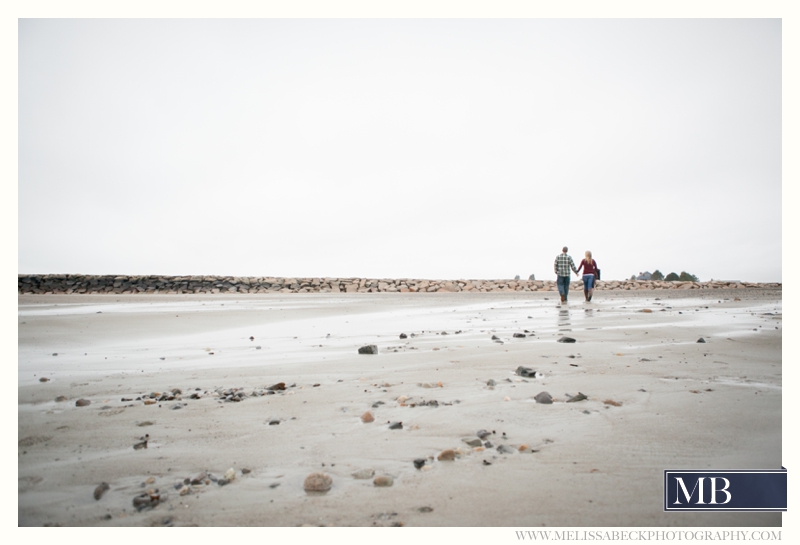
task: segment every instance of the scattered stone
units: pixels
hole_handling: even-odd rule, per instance
[[[456,454],[454,450],[450,449],[446,449],[441,452],[436,458],[440,461],[451,461],[455,460]]]
[[[476,436],[483,440],[487,437],[491,435],[491,432],[488,431],[484,429],[483,429],[476,431]]]
[[[615,406],[617,407],[622,406],[622,403],[609,399],[608,399],[603,402],[603,403],[607,405]]]
[[[374,421],[375,420],[374,416],[371,411],[366,411],[361,417],[362,422],[365,423],[370,423]]]
[[[58,356],[58,353],[53,353],[52,356]]]
[[[576,341],[575,339],[570,337],[565,336],[563,337],[559,338],[557,342],[562,343],[575,343]]]
[[[139,427],[141,427],[150,426],[154,424],[152,421],[145,421],[138,424],[136,425]]]
[[[526,452],[530,450],[530,449],[529,445],[525,444],[523,444],[518,447],[518,451],[521,452]]]
[[[497,447],[497,451],[502,454],[512,454],[517,452],[516,449],[515,449],[504,444],[502,444]]]
[[[483,446],[485,447],[483,448],[489,449],[494,448],[494,446],[490,441],[486,441]]]
[[[279,425],[280,423],[280,419],[276,418],[271,418],[273,419],[270,419],[268,424],[271,426],[274,425]]]
[[[43,383],[46,382],[50,381],[50,379],[46,377],[42,377],[38,380]]]
[[[308,475],[305,480],[303,487],[306,492],[326,492],[330,490],[332,486],[332,479],[328,474],[317,472],[315,472]]]
[[[67,401],[67,400],[66,396],[60,395],[55,398],[55,402],[62,402]]]
[[[358,349],[358,353],[361,354],[378,354],[378,349],[377,345],[365,345]]]
[[[552,396],[548,392],[544,391],[536,395],[534,398],[537,403],[546,404],[552,404],[553,400]]]
[[[496,386],[496,381],[493,379],[489,379],[486,384],[488,385],[486,386],[492,387]]]
[[[419,513],[429,513],[433,511],[433,508],[429,506],[424,506],[417,509]]]
[[[526,335],[523,333],[514,333],[513,336],[515,338],[526,338]]]
[[[110,489],[110,487],[107,482],[103,482],[95,488],[93,495],[95,500],[100,500],[104,493]]]
[[[500,338],[495,335],[492,335],[491,340],[500,340]]]
[[[389,424],[389,429],[394,430],[399,429],[403,429],[403,427],[402,422],[394,422]]]
[[[474,447],[478,447],[482,445],[482,443],[481,439],[477,438],[462,438],[462,441],[468,445]]]
[[[532,369],[527,367],[519,366],[515,371],[516,375],[523,377],[536,378],[537,372]]]
[[[642,309],[638,312],[647,313],[652,313],[652,310],[648,308],[644,308],[646,309]]]
[[[374,486],[381,487],[389,487],[393,485],[393,478],[385,475],[381,475],[374,478],[373,482]]]
[[[144,440],[138,443],[137,443],[133,446],[134,450],[146,449],[147,447],[148,440]]]
[[[407,337],[408,336],[404,333],[401,333],[399,336],[400,339],[406,339]]]
[[[285,382],[279,382],[267,388],[267,390],[274,391],[281,391],[286,390],[286,386]]]
[[[151,476],[145,480],[145,484],[151,484],[155,483],[155,477]]]
[[[701,337],[702,338],[700,338],[695,342],[700,343],[706,343],[705,339]]]
[[[241,473],[244,475],[251,473],[251,470],[247,468],[242,468]]]
[[[375,473],[372,468],[364,468],[356,471],[351,474],[355,479],[369,479],[373,477]]]
[[[572,397],[567,400],[568,403],[582,401],[587,399],[589,398],[585,395],[580,392],[578,394]]]
[[[483,465],[487,466],[492,465],[492,463],[484,459],[483,461]]]
[[[224,474],[223,478],[229,481],[233,481],[235,479],[235,475],[236,475],[235,471],[233,468],[229,468]]]
[[[413,461],[413,463],[416,469],[420,469],[426,464],[426,460],[422,458],[418,458]]]
[[[87,406],[91,404],[91,401],[86,399],[80,399],[76,401],[75,406],[80,407],[82,407]]]
[[[144,405],[153,405],[157,403],[158,402],[154,399],[144,399],[143,401]]]

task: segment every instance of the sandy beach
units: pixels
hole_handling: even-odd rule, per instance
[[[559,306],[557,293],[102,295],[23,295],[18,297],[18,521],[20,526],[479,526],[490,527],[665,526],[781,526],[781,513],[664,513],[662,474],[665,469],[776,469],[782,466],[782,295],[780,289],[678,291],[597,292],[592,303],[584,304],[582,292],[571,292],[569,305]],[[303,480],[314,471],[328,474],[333,484],[327,493],[306,493]],[[552,395],[552,405],[533,400],[542,391]],[[358,354],[364,345],[377,345],[379,354]],[[535,376],[520,376],[520,366],[536,371]],[[438,459],[452,449],[454,460]],[[566,402],[581,392],[586,400]],[[370,411],[374,422],[361,420]]]

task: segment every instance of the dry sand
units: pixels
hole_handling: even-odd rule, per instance
[[[575,291],[568,306],[559,307],[555,293],[139,296],[20,296],[18,300],[18,525],[109,526],[394,526],[780,526],[782,513],[663,513],[663,469],[781,468],[782,306],[780,290],[717,290],[704,292],[598,292],[590,305]],[[182,497],[174,485],[205,471],[219,478],[231,467],[237,475],[230,484],[198,486]],[[285,381],[286,392],[225,403],[211,394],[218,388],[243,388],[248,394]],[[333,487],[324,495],[308,495],[302,488],[307,475],[320,470],[333,477]],[[505,455],[494,448],[474,450],[464,442],[482,428],[493,433],[488,440],[516,451]],[[132,499],[149,488],[167,496],[154,508],[136,512]],[[351,474],[364,468],[394,478],[392,487],[378,487]],[[139,397],[180,388],[183,399],[146,405]],[[536,369],[544,376],[524,379],[513,372],[519,365]],[[461,449],[454,462],[434,459],[444,449]],[[556,403],[539,405],[532,398],[546,390]],[[379,355],[359,355],[357,349],[376,343]],[[110,487],[98,501],[92,495],[102,481]],[[568,395],[587,394],[585,402],[565,403]],[[371,409],[376,421],[364,424],[359,417]],[[555,342],[564,334],[576,338],[574,345]],[[148,433],[148,448],[132,448]],[[421,470],[412,463],[420,457],[428,460]],[[402,429],[390,430],[387,422],[402,422]],[[75,406],[78,398],[92,401],[88,407]],[[435,399],[439,406],[419,405]]]

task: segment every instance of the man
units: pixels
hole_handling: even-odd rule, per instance
[[[562,248],[562,253],[557,256],[554,263],[554,270],[557,277],[557,285],[561,300],[562,303],[568,302],[567,301],[570,279],[570,268],[578,275],[578,272],[572,258],[567,254],[568,249],[566,246]]]

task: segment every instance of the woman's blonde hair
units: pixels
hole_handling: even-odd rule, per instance
[[[592,261],[592,252],[587,250],[585,253],[585,259],[590,265]]]

